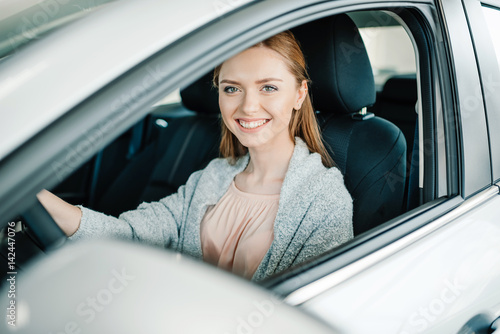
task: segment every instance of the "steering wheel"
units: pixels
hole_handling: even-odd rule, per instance
[[[41,249],[44,251],[59,247],[65,242],[67,238],[65,234],[42,205],[36,197],[34,204],[26,211],[21,215],[25,223],[38,243]]]

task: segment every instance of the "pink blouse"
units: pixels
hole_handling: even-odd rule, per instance
[[[279,203],[279,194],[270,195],[247,193],[238,189],[233,181],[228,190],[215,206],[210,206],[202,219],[200,230],[201,244],[204,261],[212,264],[241,276],[251,279],[271,244],[274,236],[273,229]]]

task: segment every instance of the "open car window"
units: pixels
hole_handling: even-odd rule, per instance
[[[215,108],[204,109],[209,103],[205,100],[208,95],[197,92],[192,83],[174,91],[150,104],[147,114],[68,176],[59,175],[64,179],[53,189],[56,194],[72,203],[85,205],[91,208],[114,216],[137,207],[142,202],[156,201],[175,192],[185,182],[192,173],[205,167],[211,159],[218,157],[219,124],[220,120]],[[359,29],[371,65],[376,86],[376,99],[367,109],[351,112],[362,115],[352,124],[365,126],[365,133],[370,132],[370,116],[365,118],[364,113],[371,115],[397,133],[396,142],[405,150],[400,152],[395,160],[396,165],[379,171],[377,175],[369,177],[379,178],[380,186],[388,195],[397,199],[397,207],[392,206],[389,213],[382,218],[370,217],[370,207],[355,207],[355,220],[364,215],[364,220],[359,228],[355,227],[355,238],[348,248],[361,242],[368,236],[394,224],[388,221],[405,221],[402,216],[426,203],[447,195],[446,185],[439,196],[433,190],[438,184],[437,178],[441,177],[440,184],[446,184],[446,173],[424,180],[424,168],[431,169],[427,174],[434,173],[432,166],[438,164],[431,156],[424,153],[429,147],[425,138],[428,134],[421,130],[425,113],[437,121],[439,107],[428,109],[422,108],[422,98],[430,99],[430,95],[422,97],[421,86],[432,82],[420,80],[422,68],[416,61],[415,55],[421,52],[412,40],[411,32],[401,17],[390,11],[355,11],[348,14]],[[352,162],[346,160],[340,163],[349,186],[355,189],[358,181],[350,170],[362,161]],[[324,127],[337,126],[324,111],[318,110],[318,118]],[[445,148],[431,147],[436,152],[440,152],[441,170],[447,169]],[[367,193],[352,193],[356,204],[362,202],[361,196],[374,197],[369,192],[374,190],[367,187]],[[207,72],[199,80],[205,80],[205,88],[210,89],[211,72]],[[340,156],[341,147],[333,147],[333,155]],[[216,92],[211,92],[212,105],[216,105]],[[389,203],[380,205],[377,210],[384,210]],[[393,152],[389,142],[384,149]],[[309,267],[316,265],[311,261]],[[444,132],[443,126],[438,131]],[[313,67],[319,64],[308,64]],[[425,156],[427,166],[423,161]]]

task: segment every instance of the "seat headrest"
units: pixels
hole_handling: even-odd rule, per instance
[[[406,75],[400,75],[394,76],[387,80],[385,84],[381,93],[381,97],[386,99],[390,99],[395,101],[404,102],[415,103],[417,100],[417,85],[416,74],[408,74]]]
[[[214,88],[212,82],[213,74],[213,70],[212,70],[185,88],[180,91],[183,105],[188,109],[198,113],[213,114],[217,114],[220,112],[218,100],[218,93],[215,87]]]
[[[343,14],[317,20],[292,29],[292,31],[300,43],[305,56],[309,74],[312,81],[311,88],[314,108],[324,113],[342,113],[346,114],[356,112],[363,108],[374,104],[376,97],[374,78],[371,65],[361,36],[354,22],[347,15]]]

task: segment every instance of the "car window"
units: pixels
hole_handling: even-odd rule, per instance
[[[500,9],[492,7],[487,6],[483,6],[483,10],[486,21],[487,26],[488,26],[491,37],[496,54],[497,59],[500,67]]]
[[[218,110],[198,110],[208,105],[204,96],[190,95],[191,101],[180,102],[179,89],[173,90],[163,91],[163,98],[148,106],[149,114],[119,136],[55,188],[54,192],[72,203],[78,203],[107,214],[117,216],[122,212],[136,208],[140,203],[155,201],[175,192],[184,184],[192,173],[205,167],[209,161],[218,156],[218,142],[220,138],[220,130]],[[394,143],[401,148],[391,166],[377,166],[377,174],[374,180],[380,184],[380,189],[367,188],[366,193],[352,195],[358,204],[362,195],[369,194],[375,203],[381,198],[380,193],[385,192],[396,199],[399,204],[388,213],[384,207],[374,214],[368,209],[359,209],[369,223],[364,228],[354,232],[356,236],[376,230],[393,219],[398,220],[404,214],[437,197],[432,195],[420,201],[420,193],[435,186],[432,180],[425,187],[418,179],[424,168],[422,161],[414,161],[415,154],[421,151],[415,143],[427,141],[426,149],[435,142],[423,132],[415,134],[418,122],[423,121],[417,117],[416,108],[420,115],[430,114],[432,118],[438,109],[425,109],[416,107],[420,98],[416,57],[416,48],[413,44],[408,31],[394,17],[382,11],[350,12],[352,19],[360,31],[372,68],[378,93],[373,105],[368,109],[377,117],[370,119],[359,112],[359,118],[344,115],[349,122],[366,130],[353,138],[369,137],[372,122],[381,123],[391,129],[391,135],[396,133],[395,142],[382,148],[391,151]],[[356,169],[350,171],[345,165],[342,171],[346,179],[352,177],[349,182],[359,182]],[[334,152],[340,157],[343,147],[336,147]],[[410,178],[416,174],[417,184],[410,184]],[[359,161],[352,163],[353,167],[365,164]],[[411,198],[416,198],[416,203],[409,205]],[[377,137],[362,144],[376,142]],[[375,217],[378,213],[384,214],[383,218]],[[429,126],[431,130],[443,131]],[[320,118],[322,110],[317,110]],[[442,166],[447,166],[444,158]],[[424,85],[432,85],[424,81]],[[431,99],[430,95],[423,99]]]
[[[185,88],[197,87],[184,96],[188,99],[181,104],[180,89],[176,89],[153,104],[149,115],[123,134],[90,163],[88,169],[101,170],[96,175],[99,180],[92,180],[92,176],[82,170],[78,172],[87,177],[84,182],[96,184],[88,193],[75,200],[89,205],[94,209],[116,216],[125,211],[133,209],[142,202],[156,201],[175,192],[177,188],[186,182],[191,173],[205,167],[210,160],[218,156],[218,144],[220,133],[218,106],[203,109],[215,103],[207,103],[209,97],[199,93],[199,81]],[[402,206],[383,221],[379,220],[361,232],[367,231],[424,203],[418,200],[413,207],[408,206],[411,191],[419,192],[419,183],[410,188],[410,175],[420,175],[423,164],[411,160],[414,150],[415,132],[418,123],[417,106],[418,87],[417,85],[415,48],[411,41],[409,34],[399,22],[383,11],[369,11],[348,13],[359,30],[367,51],[374,75],[377,92],[376,103],[367,110],[378,117],[391,123],[391,127],[400,133],[405,145],[406,154],[396,169],[382,171],[383,188],[390,189],[389,193],[398,193],[397,197]],[[114,200],[121,192],[123,179],[136,189],[135,193],[131,191],[119,201]],[[66,181],[55,190],[63,194],[72,194]],[[211,70],[202,77],[206,88],[210,86],[213,71]],[[138,167],[148,173],[140,177],[134,176]],[[156,153],[148,158],[143,158],[156,144]],[[442,168],[447,166],[444,158]],[[84,184],[80,184],[79,188],[84,188]],[[72,203],[75,199],[67,198]]]
[[[366,242],[367,238],[382,234],[392,228],[405,230],[422,219],[407,219],[416,213],[425,211],[425,204],[431,202],[444,202],[453,197],[456,190],[453,186],[455,180],[450,179],[457,174],[449,172],[457,163],[446,153],[455,150],[454,141],[448,139],[454,135],[450,130],[450,124],[446,124],[452,115],[445,114],[454,108],[444,108],[450,101],[443,99],[443,92],[447,90],[438,71],[431,63],[434,57],[442,57],[431,53],[429,36],[424,25],[412,19],[412,16],[400,8],[393,11],[356,11],[348,14],[357,25],[366,48],[377,84],[377,97],[374,105],[368,108],[376,117],[388,121],[395,126],[394,131],[400,131],[406,142],[405,171],[394,169],[384,172],[385,185],[396,190],[398,185],[403,184],[405,190],[402,194],[404,206],[399,214],[354,239],[354,243],[329,254],[310,265],[313,269],[310,274],[301,274],[298,270],[281,280],[277,279],[269,285],[281,293],[286,294],[306,282],[342,266],[348,259],[343,257],[341,252],[352,247],[361,252],[370,247],[370,242]],[[358,126],[369,126],[367,120],[361,120]],[[289,300],[295,304],[297,294]],[[376,237],[373,241],[373,248],[377,244]],[[301,283],[293,282],[292,277]],[[377,220],[374,214],[372,221]]]
[[[374,73],[375,80],[378,91],[382,90],[384,83],[392,76],[416,73],[415,52],[409,36],[401,24],[388,14],[382,11],[367,11],[351,13],[349,15],[357,25],[364,42]]]

